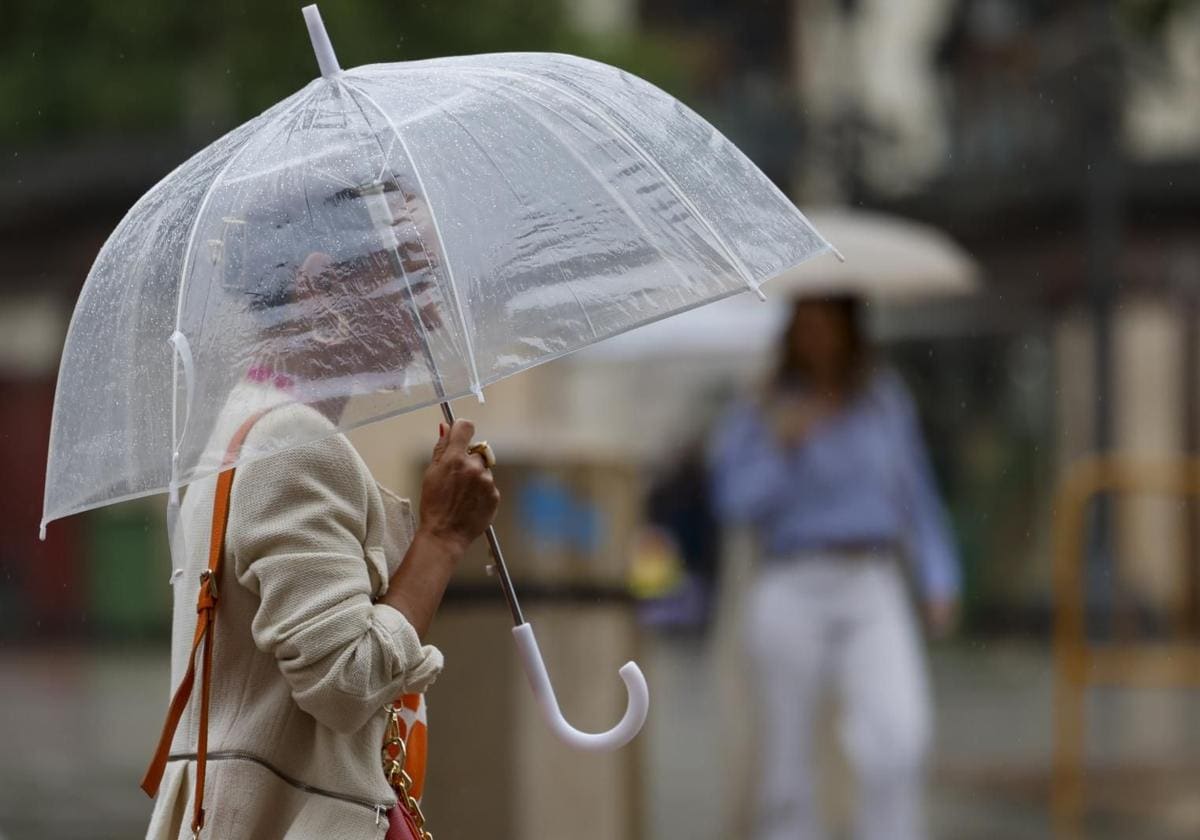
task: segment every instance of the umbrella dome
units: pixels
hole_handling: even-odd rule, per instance
[[[515,52],[339,69],[330,57],[323,76],[195,155],[163,179],[135,204],[102,248],[84,284],[65,343],[52,422],[43,523],[104,504],[177,488],[223,469],[224,442],[213,439],[218,417],[246,372],[268,366],[296,383],[294,398],[305,403],[344,400],[339,430],[474,393],[497,380],[625,331],[746,290],[829,248],[827,241],[735,146],[690,109],[654,86],[617,68],[566,55]],[[239,464],[307,441],[296,433],[243,454]]]

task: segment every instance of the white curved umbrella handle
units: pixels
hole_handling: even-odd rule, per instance
[[[631,741],[640,731],[647,717],[649,705],[649,695],[647,683],[638,665],[631,661],[620,667],[619,674],[626,686],[628,697],[627,709],[621,721],[607,732],[595,733],[582,732],[569,724],[562,715],[531,625],[523,622],[512,630],[522,664],[544,718],[551,729],[561,740],[578,749],[593,751],[609,751],[618,749]]]

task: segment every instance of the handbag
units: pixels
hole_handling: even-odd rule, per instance
[[[381,754],[385,776],[397,795],[399,803],[389,811],[389,829],[384,840],[433,840],[431,833],[425,827],[425,818],[413,793],[414,786],[413,779],[406,769],[407,759],[407,747],[404,724],[397,704],[386,707],[388,722]]]

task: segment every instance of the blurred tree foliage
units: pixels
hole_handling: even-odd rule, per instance
[[[1117,10],[1123,24],[1131,32],[1145,38],[1156,38],[1164,33],[1173,15],[1197,4],[1197,0],[1118,0]]]
[[[209,135],[232,127],[294,91],[314,77],[316,68],[297,0],[211,0],[201,3],[173,0],[4,0],[0,24],[0,143],[19,144],[92,135],[179,133]],[[559,0],[327,0],[321,10],[343,66],[482,52],[532,50],[572,52],[614,64],[643,76],[686,99],[686,51],[681,44],[643,33],[595,38],[573,31]]]

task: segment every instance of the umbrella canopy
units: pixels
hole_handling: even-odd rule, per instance
[[[737,148],[695,113],[651,84],[612,67],[571,56],[528,53],[460,57],[332,71],[192,157],[141,198],[104,245],[87,279],[73,317],[61,363],[52,429],[43,522],[115,501],[163,491],[219,471],[225,442],[213,439],[216,418],[247,371],[267,368],[295,380],[300,401],[347,400],[340,429],[480,391],[491,382],[624,331],[747,289],[829,248],[825,240]],[[242,457],[243,461],[306,442],[298,437],[277,440]]]
[[[884,301],[907,301],[943,296],[960,296],[978,291],[981,285],[981,271],[975,260],[946,234],[936,228],[894,215],[844,208],[812,210],[807,216],[837,247],[846,260],[824,259],[788,271],[771,283],[767,291],[775,294],[812,295],[835,293],[852,293]]]

